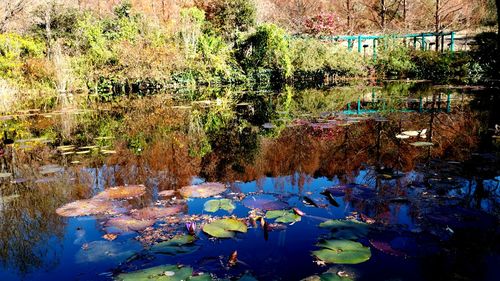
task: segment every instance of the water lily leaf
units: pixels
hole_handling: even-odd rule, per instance
[[[230,199],[222,199],[218,200],[210,200],[204,203],[204,210],[208,212],[216,212],[219,210],[224,210],[230,212],[231,212],[236,208]]]
[[[241,221],[234,219],[221,219],[210,223],[203,226],[203,231],[208,234],[214,237],[221,238],[231,238],[235,236],[235,232],[240,232],[245,233],[247,232],[247,228],[246,224]]]
[[[365,237],[368,233],[369,229],[369,224],[368,224],[354,220],[329,220],[318,225],[323,228],[327,228],[332,231],[331,238],[354,240]]]
[[[138,210],[137,210],[132,213],[132,217],[136,219],[145,220],[149,220],[161,218],[178,214],[186,211],[187,209],[187,205],[183,204],[178,204],[180,205],[176,205],[168,207],[148,207]]]
[[[151,249],[153,252],[158,253],[170,255],[185,254],[194,252],[199,249],[199,246],[192,245],[196,239],[194,236],[188,235],[180,235],[174,237],[171,239],[154,245]]]
[[[141,196],[145,194],[146,188],[144,185],[131,185],[127,186],[122,186],[112,187],[96,195],[95,198],[102,199],[112,200],[127,199]]]
[[[193,272],[193,269],[189,267],[179,267],[175,265],[163,265],[145,269],[136,271],[128,273],[124,273],[117,276],[114,280],[127,281],[154,281],[152,280],[161,281],[174,281],[189,280]]]
[[[188,197],[195,198],[206,198],[214,196],[219,194],[225,191],[226,190],[226,186],[224,184],[220,183],[204,183],[197,185],[185,186],[181,188],[180,193],[183,197],[188,198]]]
[[[258,196],[247,196],[242,202],[242,204],[246,207],[250,209],[258,209],[266,211],[275,210],[280,210],[288,208],[289,206],[287,203],[277,200],[274,196],[270,195],[262,195]]]
[[[311,276],[301,280],[302,281],[351,281],[354,279],[347,277],[345,277],[339,276],[337,273],[329,271],[326,272],[318,276],[318,275]]]
[[[434,144],[430,142],[414,142],[409,145],[411,145],[417,147],[422,147],[433,146]]]
[[[370,259],[371,255],[370,247],[364,247],[361,243],[348,240],[326,240],[316,245],[324,249],[313,251],[313,253],[317,258],[323,261],[328,263],[347,264],[356,264],[364,262]]]
[[[409,136],[411,137],[415,137],[419,135],[419,132],[417,131],[404,131],[400,134]]]
[[[78,200],[67,204],[57,209],[56,212],[58,215],[66,217],[72,217],[93,215],[108,214],[116,214],[120,213],[119,205],[113,202],[104,200],[92,199],[85,200]]]
[[[284,223],[292,223],[301,220],[301,216],[300,216],[296,214],[291,210],[274,210],[266,212],[265,218],[270,219],[276,219],[275,222]]]
[[[109,219],[106,223],[106,227],[114,227],[126,232],[136,231],[140,231],[145,229],[150,226],[152,226],[155,222],[155,220],[141,220],[128,216],[118,216],[120,217],[116,217]]]
[[[7,178],[12,176],[12,174],[10,173],[0,173],[0,178]]]
[[[141,250],[142,246],[137,242],[118,243],[115,241],[95,241],[88,243],[87,247],[81,249],[77,252],[76,257],[76,263],[97,263],[105,261],[112,261],[117,264],[125,260]]]

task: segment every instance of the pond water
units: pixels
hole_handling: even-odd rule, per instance
[[[498,280],[500,257],[499,229],[500,199],[500,130],[494,127],[500,123],[500,97],[496,88],[437,86],[413,82],[384,82],[317,89],[286,88],[276,91],[223,88],[130,97],[116,97],[103,101],[91,96],[71,96],[48,102],[39,108],[0,117],[3,138],[0,153],[0,280],[145,280],[124,273],[166,265],[176,266],[159,268],[154,280],[322,280]],[[185,223],[194,223],[196,227],[187,228]]]

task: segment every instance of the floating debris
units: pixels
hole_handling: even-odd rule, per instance
[[[416,147],[426,147],[433,146],[434,144],[430,142],[416,142],[409,144]]]

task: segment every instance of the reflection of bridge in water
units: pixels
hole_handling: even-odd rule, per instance
[[[366,94],[354,102],[348,103],[342,112],[345,114],[350,115],[371,114],[385,112],[417,112],[421,113],[428,112],[443,112],[450,113],[452,109],[452,103],[455,102],[462,103],[466,100],[468,100],[463,93],[452,93],[451,91],[436,93],[431,95],[425,96],[403,98],[387,97],[377,97],[375,89],[372,89],[371,93]],[[399,104],[398,109],[387,105],[395,103]]]

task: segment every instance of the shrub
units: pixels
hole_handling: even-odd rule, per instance
[[[241,43],[239,51],[243,66],[248,71],[259,71],[259,69],[270,69],[281,77],[284,78],[289,78],[293,73],[290,51],[285,31],[273,24],[264,24],[256,28],[256,32],[251,34],[245,39]]]
[[[393,38],[386,38],[378,41],[377,52],[377,57],[375,63],[375,68],[380,75],[399,77],[406,77],[412,71],[413,67],[412,59],[411,54],[411,50],[407,47],[401,42]]]
[[[22,67],[27,58],[42,58],[45,51],[45,47],[44,44],[30,37],[9,33],[0,34],[0,77],[9,78],[19,77],[22,73]]]
[[[295,76],[322,76],[331,74],[343,76],[359,76],[366,75],[367,71],[363,58],[359,53],[349,51],[344,47],[330,42],[326,42],[315,39],[296,39],[291,41],[290,46],[292,57],[292,64],[295,72]]]
[[[207,20],[211,23],[211,26],[215,32],[221,35],[224,39],[232,41],[236,39],[239,32],[245,32],[255,25],[256,19],[256,9],[254,1],[242,0],[219,0],[201,1],[197,1],[197,6],[205,11]]]
[[[413,75],[416,78],[425,79],[429,79],[434,81],[445,82],[452,80],[465,80],[473,82],[478,80],[482,77],[483,71],[481,67],[468,54],[457,52],[453,53],[447,52],[443,53],[423,51],[415,51],[412,55],[412,60],[414,64]]]

